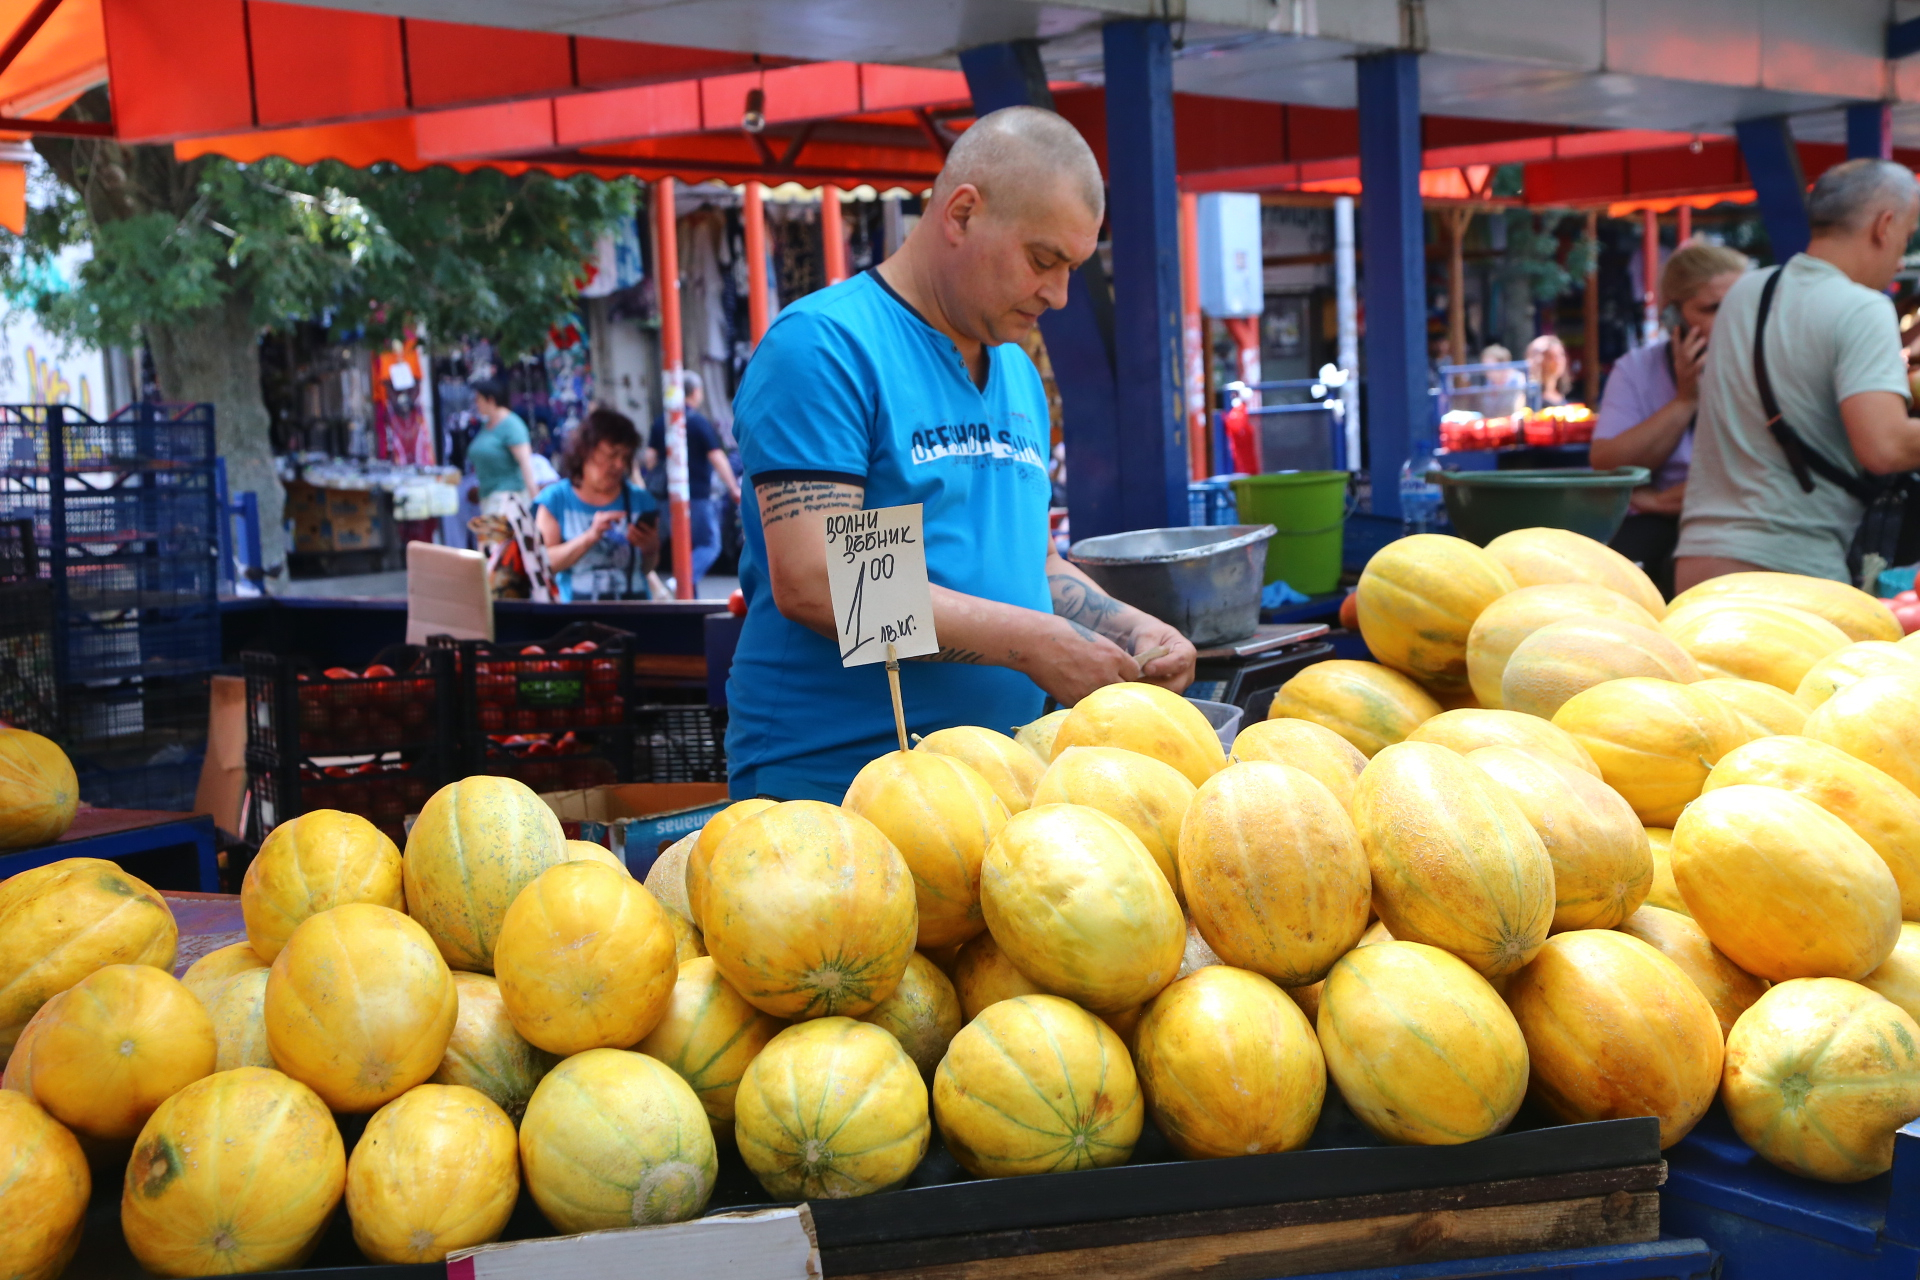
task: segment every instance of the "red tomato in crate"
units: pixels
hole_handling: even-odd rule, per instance
[[[327,668],[323,673],[329,680],[356,680],[360,678],[360,674],[350,669],[338,666]]]
[[[579,654],[590,654],[598,651],[600,647],[594,640],[584,640],[564,651]]]
[[[747,607],[742,589],[736,588],[730,594],[727,601],[727,606],[729,613],[736,617],[744,617],[747,611]]]
[[[479,723],[483,732],[496,732],[505,729],[506,706],[496,703],[490,703],[479,706],[478,713]]]
[[[394,677],[397,673],[393,668],[385,664],[375,664],[366,668],[362,674],[363,678],[372,679]]]
[[[569,754],[584,750],[575,733],[569,730],[559,740],[556,744],[556,751],[561,754]]]
[[[529,644],[518,651],[523,656],[530,656],[543,655],[547,652],[543,647],[537,644]]]
[[[558,754],[554,745],[549,741],[537,741],[530,745],[526,753],[528,757],[535,757],[550,756]]]
[[[1900,623],[1905,633],[1910,635],[1920,630],[1920,599],[1910,602],[1893,604],[1892,611]]]
[[[511,716],[511,726],[514,731],[520,733],[538,732],[543,715],[539,709],[529,708],[515,708]]]

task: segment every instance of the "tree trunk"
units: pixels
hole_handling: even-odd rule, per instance
[[[287,550],[283,527],[284,491],[273,466],[269,429],[270,423],[262,392],[257,328],[252,319],[252,294],[236,287],[219,306],[198,314],[191,323],[149,324],[144,329],[163,397],[170,402],[213,404],[215,412],[217,450],[226,462],[229,489],[234,495],[252,490],[258,498],[263,567],[270,577],[282,571]]]
[[[1514,359],[1524,358],[1527,346],[1535,335],[1535,303],[1532,277],[1523,270],[1510,270],[1503,281],[1504,295],[1503,303],[1504,341]]]

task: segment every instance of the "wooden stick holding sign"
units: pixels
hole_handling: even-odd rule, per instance
[[[909,749],[900,682],[899,659],[933,654],[939,650],[925,559],[921,504],[831,514],[827,516],[826,543],[830,592],[837,622],[837,638],[843,667],[885,661],[900,750]]]

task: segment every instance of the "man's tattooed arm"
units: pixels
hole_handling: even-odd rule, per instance
[[[806,514],[861,509],[865,500],[862,486],[825,480],[797,479],[757,484],[755,490],[763,531]]]
[[[985,654],[970,649],[951,647],[944,647],[934,653],[906,659],[908,661],[978,665],[986,664],[988,660]]]
[[[1087,634],[1084,638],[1091,638],[1096,635],[1116,639],[1132,635],[1134,620],[1126,616],[1131,611],[1124,605],[1102,592],[1086,580],[1073,574],[1053,573],[1048,576],[1053,612]]]

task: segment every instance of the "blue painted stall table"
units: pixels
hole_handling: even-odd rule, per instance
[[[69,858],[88,857],[112,861],[157,889],[216,891],[220,888],[214,822],[210,816],[160,811],[82,808],[64,836],[50,844],[0,855],[0,881],[35,867]]]

